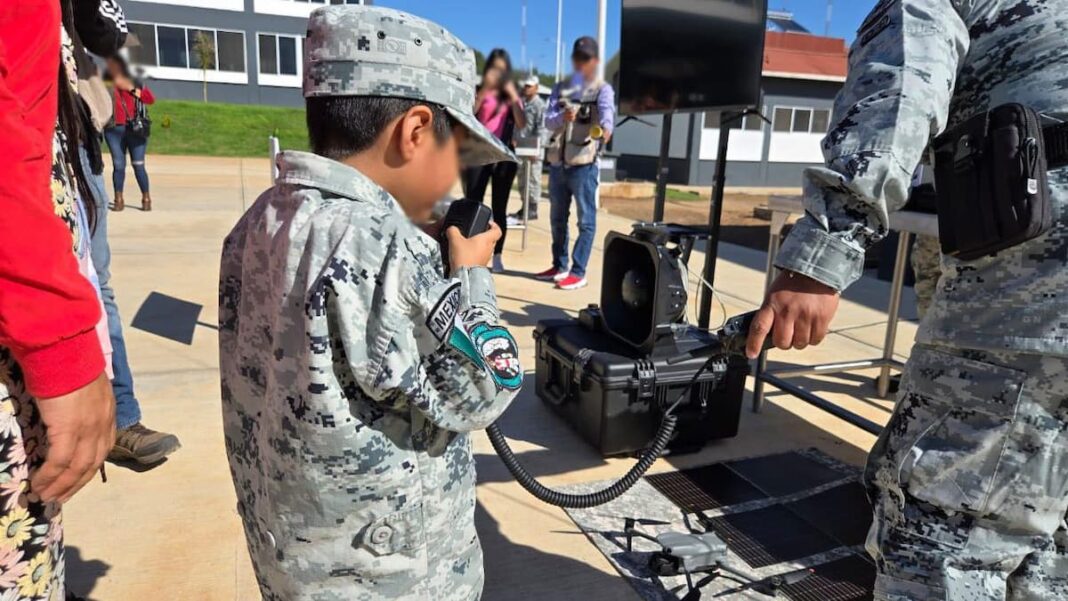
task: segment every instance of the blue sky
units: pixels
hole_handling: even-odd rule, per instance
[[[439,22],[470,45],[486,53],[495,46],[502,46],[508,50],[517,66],[520,61],[521,17],[522,0],[375,0],[375,4],[401,9]],[[557,0],[527,0],[527,18],[528,60],[541,72],[554,73],[555,56]],[[568,41],[565,58],[570,49],[570,42],[581,35],[596,35],[597,0],[564,0],[563,38]],[[877,0],[835,0],[832,20],[831,35],[852,40],[856,30]],[[770,8],[792,11],[800,23],[815,33],[822,34],[825,26],[827,0],[769,0]],[[621,0],[608,0],[608,39],[606,56],[618,50]]]

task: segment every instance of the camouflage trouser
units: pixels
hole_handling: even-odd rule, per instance
[[[521,198],[528,203],[529,209],[528,217],[531,219],[536,219],[538,214],[538,202],[541,197],[543,162],[539,160],[520,167],[519,187]],[[523,177],[524,172],[527,172],[527,177]]]
[[[921,320],[925,315],[933,297],[934,297],[941,274],[941,249],[939,239],[933,236],[915,236],[913,243],[911,257],[911,263],[915,278],[914,289],[916,296],[918,315]]]
[[[1068,491],[1068,358],[1005,352],[984,352],[916,345],[906,368],[893,416],[871,452],[865,476],[874,509],[874,522],[866,544],[878,568],[875,599],[879,601],[959,601],[1068,599],[1068,531],[1065,524]]]

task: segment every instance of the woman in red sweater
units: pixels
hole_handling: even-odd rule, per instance
[[[125,180],[126,156],[128,151],[135,176],[142,195],[142,211],[151,211],[151,200],[148,175],[145,166],[145,159],[148,139],[131,133],[127,130],[126,123],[135,116],[137,99],[146,105],[154,104],[154,97],[150,90],[132,79],[124,63],[118,59],[113,58],[108,60],[108,72],[113,83],[114,117],[114,125],[105,129],[104,135],[111,154],[113,165],[114,211],[124,210],[124,199],[123,192]]]
[[[92,477],[114,442],[114,398],[104,371],[104,357],[94,329],[101,315],[100,304],[92,285],[80,272],[72,248],[72,234],[57,215],[50,178],[53,166],[60,59],[60,9],[55,0],[27,0],[0,3],[0,132],[0,159],[4,175],[0,179],[0,295],[0,598],[22,600],[63,598],[62,530],[59,517],[61,505]]]

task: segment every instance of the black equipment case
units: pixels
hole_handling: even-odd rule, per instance
[[[669,362],[686,343],[675,341],[670,354],[645,356],[599,327],[599,314],[593,307],[583,311],[579,319],[548,320],[539,322],[535,332],[536,350],[536,394],[605,456],[630,454],[648,447],[659,426],[663,410],[676,401],[707,359],[699,357]],[[701,374],[688,395],[675,411],[679,419],[675,434],[668,448],[674,453],[700,450],[709,440],[733,437],[737,434],[745,380],[749,372],[749,363],[741,356],[719,359]],[[694,339],[694,347],[704,342]]]

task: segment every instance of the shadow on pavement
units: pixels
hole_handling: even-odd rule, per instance
[[[204,306],[157,292],[151,292],[136,313],[131,322],[131,327],[142,330],[173,341],[188,345],[192,344],[194,333],[198,325],[210,325],[199,323],[199,317]]]
[[[533,547],[519,545],[507,539],[501,532],[497,521],[478,502],[475,513],[475,523],[483,550],[486,580],[482,601],[506,601],[544,599],[556,601],[581,601],[590,598],[590,592],[627,586],[621,577],[605,573],[580,561],[563,556],[543,552]],[[576,531],[574,545],[589,545],[584,535]],[[524,583],[518,590],[515,583]],[[561,594],[562,589],[570,592]]]
[[[535,327],[539,321],[554,319],[566,319],[574,316],[559,307],[536,303],[526,303],[519,312],[511,310],[501,310],[501,317],[510,327]],[[534,282],[538,285],[548,285],[543,282]],[[509,298],[507,300],[519,300]]]
[[[83,597],[88,601],[93,601],[92,593],[97,581],[103,578],[111,568],[110,564],[97,560],[87,560],[82,557],[79,547],[67,545],[64,552],[65,560],[66,585],[68,593]]]

